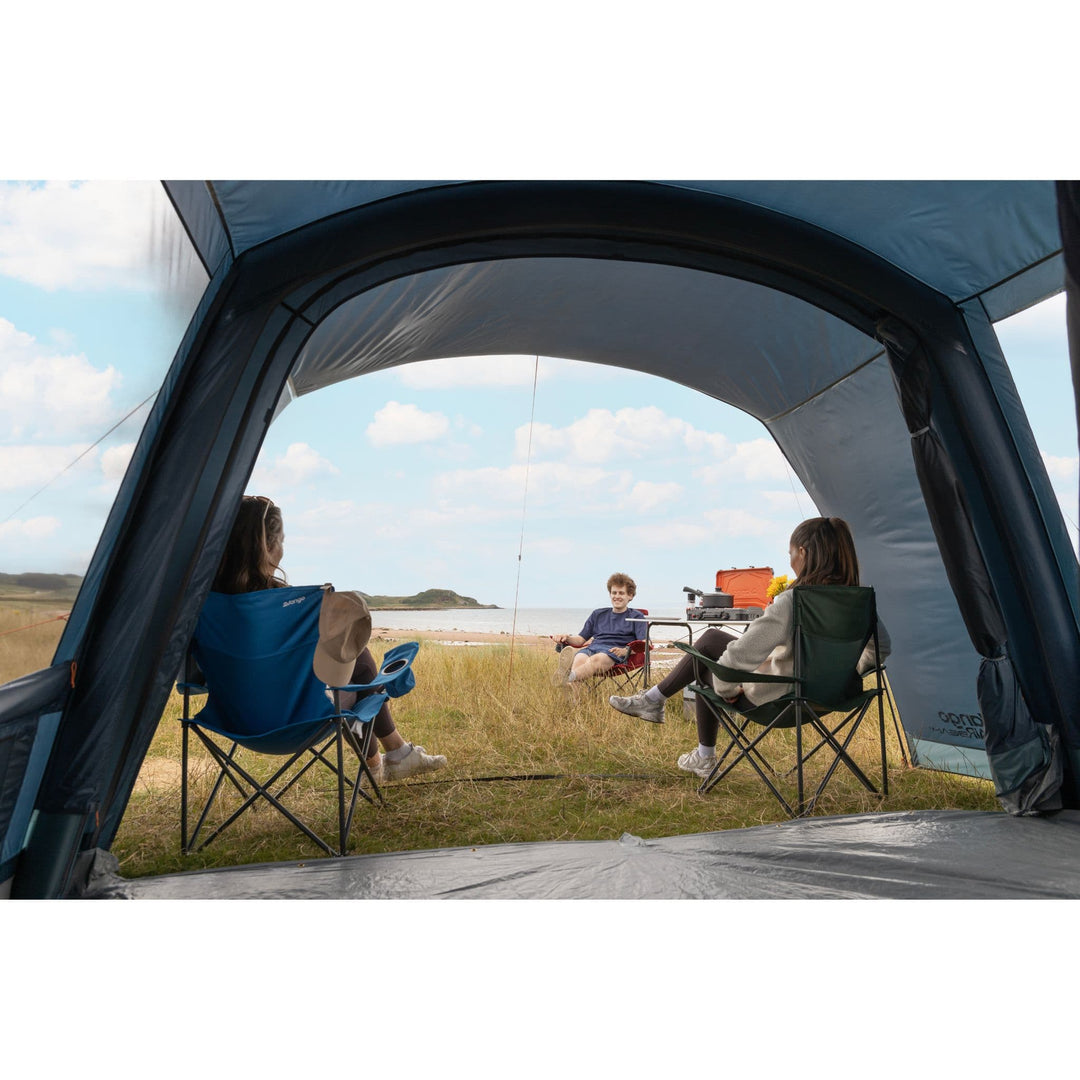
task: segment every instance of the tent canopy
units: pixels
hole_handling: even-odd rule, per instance
[[[183,182],[165,186],[211,278],[131,463],[57,655],[58,664],[78,658],[80,675],[61,712],[33,711],[35,782],[25,782],[3,853],[13,864],[33,805],[39,810],[31,842],[47,852],[87,852],[110,843],[268,425],[291,398],[370,371],[434,357],[534,352],[631,368],[671,378],[760,418],[820,509],[849,519],[896,647],[888,671],[911,746],[920,764],[993,776],[1019,800],[1072,791],[1080,760],[1071,702],[1080,698],[1076,558],[991,324],[1062,289],[1063,272],[1054,185],[1048,182]],[[65,886],[71,861],[56,853],[50,874],[26,887],[47,894]],[[982,738],[988,701],[998,729]]]

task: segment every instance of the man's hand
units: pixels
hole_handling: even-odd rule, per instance
[[[629,646],[625,647],[613,647],[610,651],[615,655],[624,658],[629,655]]]

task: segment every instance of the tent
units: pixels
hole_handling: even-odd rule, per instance
[[[1050,182],[181,182],[164,185],[211,278],[141,436],[50,669],[0,688],[0,882],[18,896],[62,896],[79,887],[114,836],[267,428],[293,398],[371,371],[424,359],[480,354],[542,353],[656,373],[744,410],[763,421],[821,512],[848,518],[895,644],[888,671],[914,760],[927,767],[992,776],[1004,806],[1018,816],[1080,807],[1080,624],[1076,557],[992,324],[1062,289],[1065,276],[1055,185]]]

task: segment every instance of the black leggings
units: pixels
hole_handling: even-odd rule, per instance
[[[656,685],[666,699],[695,681],[699,681],[708,684],[711,673],[705,666],[689,655],[685,655],[672,672]],[[719,722],[707,706],[700,695],[695,695],[695,711],[698,739],[701,746],[716,747]],[[718,660],[730,643],[737,639],[733,635],[715,627],[707,630],[694,642],[694,648],[711,659]]]
[[[356,660],[350,681],[355,684],[368,683],[372,681],[378,672],[378,667],[369,649],[365,648]],[[396,730],[388,705],[384,704],[375,717],[373,729],[374,736],[379,739],[385,738]],[[341,693],[342,707],[351,707],[356,701],[377,691],[371,690],[358,693]]]

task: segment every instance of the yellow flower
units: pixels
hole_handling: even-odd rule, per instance
[[[787,575],[781,575],[773,577],[766,591],[766,594],[771,602],[778,595],[786,589],[790,583]]]

